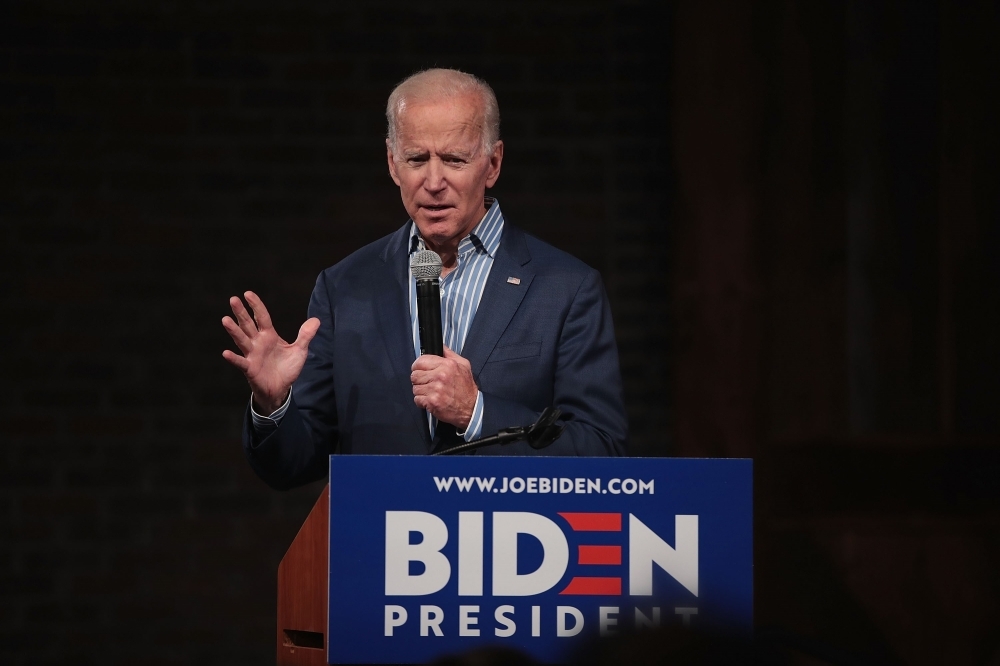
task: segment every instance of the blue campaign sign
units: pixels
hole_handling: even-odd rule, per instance
[[[328,656],[329,663],[421,663],[484,645],[500,645],[522,650],[544,663],[566,661],[583,642],[593,637],[670,624],[687,624],[694,627],[749,631],[752,625],[752,462],[748,460],[693,459],[359,456],[332,456],[330,466],[330,592]]]

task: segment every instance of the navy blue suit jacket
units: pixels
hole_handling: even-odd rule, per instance
[[[463,351],[484,398],[483,437],[504,428],[532,424],[546,406],[554,405],[564,412],[565,431],[556,442],[539,453],[524,443],[482,448],[478,454],[604,456],[625,455],[627,427],[617,353],[609,305],[599,274],[578,260],[505,222],[501,242]],[[408,223],[398,231],[363,248],[320,274],[307,312],[322,323],[310,346],[307,361],[293,388],[292,403],[276,430],[257,442],[248,407],[244,422],[244,448],[252,469],[273,488],[289,488],[324,477],[330,453],[387,454],[428,454],[433,448],[425,412],[414,404],[410,375],[415,358],[409,310]]]

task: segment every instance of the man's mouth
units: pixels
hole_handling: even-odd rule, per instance
[[[445,210],[452,207],[450,205],[442,204],[434,204],[432,205],[424,205],[423,208],[433,211],[438,211]]]

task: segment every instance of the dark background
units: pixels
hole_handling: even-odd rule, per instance
[[[384,163],[384,100],[396,82],[419,67],[454,66],[487,78],[500,98],[507,157],[496,192],[510,220],[601,270],[614,311],[635,455],[753,456],[756,468],[756,617],[761,630],[795,648],[796,663],[1000,664],[1000,354],[1000,187],[998,7],[992,2],[769,0],[754,3],[585,1],[492,3],[316,2],[37,3],[0,5],[0,643],[4,664],[273,664],[276,566],[320,488],[273,493],[250,473],[240,450],[239,427],[249,390],[219,354],[230,343],[220,324],[229,296],[253,288],[269,303],[280,333],[294,337],[318,271],[399,226],[406,217]]]

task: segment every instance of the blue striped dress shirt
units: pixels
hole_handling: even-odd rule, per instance
[[[476,313],[500,243],[504,222],[499,202],[488,196],[484,202],[487,207],[485,216],[469,235],[461,240],[458,247],[456,267],[441,280],[442,333],[444,344],[460,355]],[[467,441],[477,438],[481,432],[483,412],[483,397],[480,390],[471,420],[465,431],[456,433]],[[415,357],[420,355],[419,327],[417,314],[416,283],[410,272],[410,315]],[[419,235],[416,225],[411,222],[410,243],[410,254],[425,248],[423,240]],[[430,431],[433,439],[437,420],[428,414]]]
[[[444,344],[460,355],[475,316],[501,240],[504,222],[499,203],[489,196],[483,200],[488,212],[470,234],[461,240],[458,247],[456,267],[441,280],[442,327]],[[291,391],[284,404],[269,416],[260,415],[254,410],[251,400],[251,418],[259,434],[264,434],[276,428],[290,404]],[[411,271],[409,293],[411,327],[415,358],[420,355],[419,332],[416,297],[416,284]],[[469,426],[458,435],[469,441],[480,437],[483,418],[483,397],[480,390]],[[410,254],[425,247],[416,225],[410,220]],[[436,419],[428,413],[428,422],[432,438],[436,427]]]

